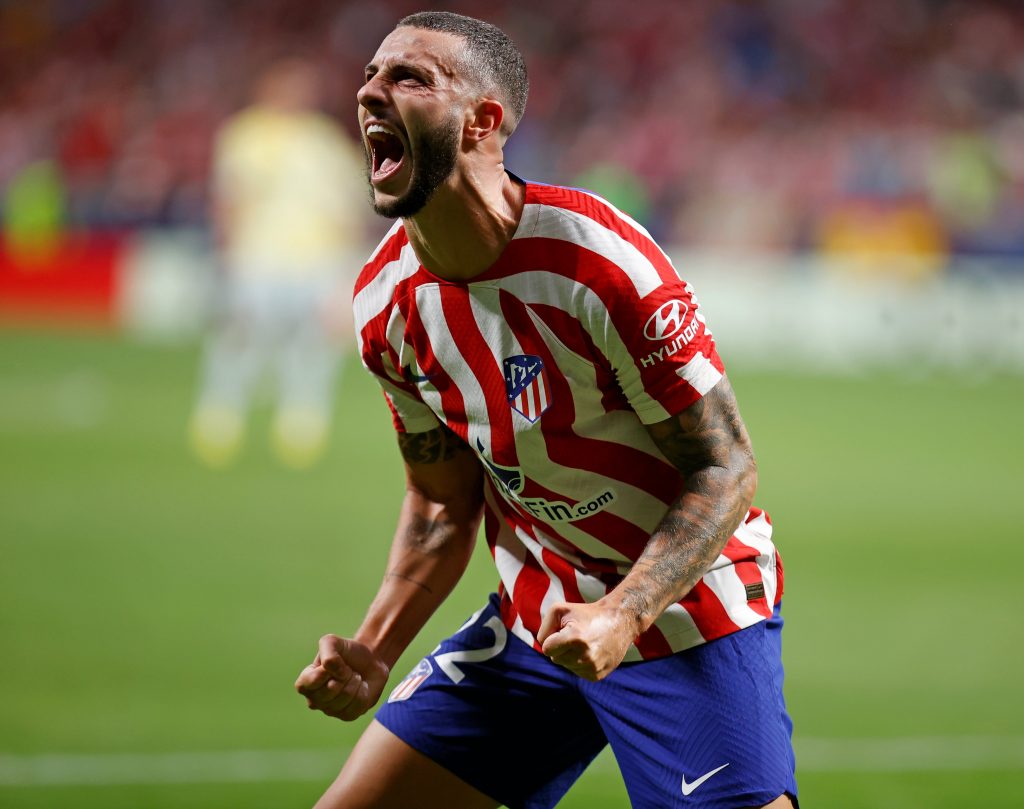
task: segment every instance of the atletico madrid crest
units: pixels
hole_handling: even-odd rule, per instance
[[[418,688],[420,684],[430,676],[433,672],[433,668],[428,658],[424,658],[417,665],[393,690],[387,700],[389,703],[408,700]]]
[[[533,355],[516,355],[503,359],[503,368],[509,405],[532,423],[537,421],[550,404],[549,389],[543,363],[540,357]]]

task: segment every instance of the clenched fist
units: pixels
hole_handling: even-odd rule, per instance
[[[320,639],[318,653],[313,662],[302,671],[295,684],[296,690],[306,698],[308,707],[345,721],[353,721],[375,705],[379,699],[389,676],[389,668],[366,646],[356,641],[328,634]]]
[[[585,679],[596,681],[605,678],[619,665],[637,634],[636,618],[621,609],[603,605],[600,601],[593,603],[555,603],[544,617],[537,638],[544,652],[551,660]]]

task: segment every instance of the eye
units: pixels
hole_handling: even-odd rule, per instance
[[[427,83],[421,75],[406,68],[396,68],[392,74],[392,79],[395,83],[399,83],[406,86],[422,86]]]

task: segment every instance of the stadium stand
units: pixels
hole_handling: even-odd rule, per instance
[[[777,0],[767,3],[655,0],[631,6],[627,15],[616,0],[549,2],[455,0],[446,7],[491,19],[511,32],[526,52],[533,79],[529,115],[510,145],[509,166],[525,176],[590,185],[630,209],[663,241],[763,251],[859,251],[1020,256],[1024,250],[1024,9],[1016,2],[932,0]],[[354,125],[353,96],[372,46],[399,17],[423,4],[406,0],[384,2],[255,0],[244,4],[219,0],[48,2],[13,0],[0,7],[0,177],[8,242],[45,221],[74,228],[107,229],[205,224],[211,139],[219,123],[241,105],[248,76],[281,51],[300,51],[317,60],[330,75],[330,108],[346,125]],[[39,175],[48,177],[48,219],[38,212]]]

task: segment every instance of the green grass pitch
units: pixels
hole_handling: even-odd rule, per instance
[[[257,410],[246,451],[226,473],[206,470],[187,453],[184,436],[199,356],[195,347],[148,347],[112,337],[0,332],[0,807],[302,807],[316,799],[365,723],[346,725],[307,711],[291,684],[324,632],[350,632],[375,590],[403,486],[388,415],[376,387],[352,359],[343,375],[331,448],[325,462],[303,474],[283,469],[268,450],[266,411]],[[1024,379],[947,376],[908,380],[894,373],[851,378],[788,376],[733,370],[733,381],[758,454],[761,484],[756,502],[771,512],[787,571],[785,656],[788,700],[797,725],[798,772],[805,807],[922,809],[1019,806],[1024,790],[1021,600],[1024,542],[1020,506],[1024,489]],[[235,751],[321,750],[322,770],[262,784],[226,774],[223,782],[168,784],[140,767],[135,783],[35,784],[25,769],[42,754],[162,754]],[[497,579],[481,546],[466,578],[398,667],[404,670],[480,605]],[[629,805],[611,759],[603,757],[560,806],[594,809]]]

